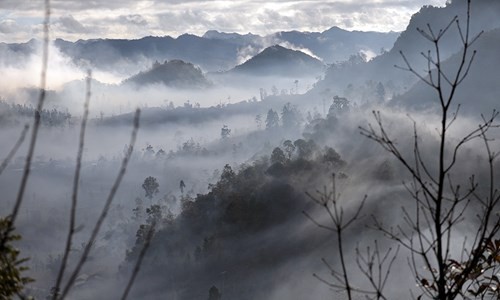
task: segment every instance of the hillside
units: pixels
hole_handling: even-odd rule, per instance
[[[279,45],[275,45],[265,49],[261,52],[244,63],[237,66],[229,72],[232,73],[257,76],[276,76],[293,77],[320,74],[323,70],[324,65],[321,61],[306,54],[300,51],[288,49]]]
[[[203,38],[219,40],[234,43],[243,46],[254,46],[265,45],[271,41],[275,44],[293,45],[294,47],[307,49],[319,57],[326,63],[333,63],[339,61],[345,61],[353,54],[360,52],[365,52],[375,54],[379,54],[381,49],[390,50],[400,33],[396,32],[376,32],[348,31],[335,26],[322,32],[282,31],[264,36],[255,35],[250,33],[242,35],[237,33],[227,33],[211,30],[206,32],[203,36]]]
[[[423,6],[418,13],[413,15],[405,31],[399,36],[391,50],[366,63],[334,65],[327,70],[324,80],[319,83],[313,93],[319,93],[327,88],[336,89],[341,93],[350,84],[357,86],[371,80],[381,82],[385,85],[397,86],[402,91],[409,89],[417,80],[411,73],[405,72],[394,67],[395,65],[404,66],[404,62],[400,54],[402,51],[416,70],[423,71],[427,63],[420,53],[425,52],[432,47],[431,43],[418,32],[416,28],[427,28],[428,23],[436,32],[446,26],[457,15],[461,23],[465,25],[466,1],[454,1],[443,7]],[[479,0],[472,3],[471,20],[471,34],[477,33],[481,30],[489,30],[500,27],[500,1],[484,0]],[[448,33],[440,42],[441,56],[444,60],[460,50],[460,38],[456,26],[451,26]]]
[[[189,63],[179,60],[172,60],[170,61],[166,61],[162,64],[156,63],[147,71],[139,73],[125,80],[123,83],[126,84],[132,83],[139,87],[154,84],[163,84],[169,87],[184,89],[196,89],[205,88],[211,85],[209,81],[205,77],[200,69]]]
[[[500,104],[498,100],[500,98],[500,71],[498,67],[500,64],[500,58],[497,51],[500,47],[500,29],[495,29],[482,35],[473,47],[478,53],[476,56],[467,78],[462,83],[456,96],[456,104],[461,104],[461,112],[478,116],[482,113],[486,115],[490,115],[493,109],[500,110]],[[419,82],[406,93],[394,98],[391,104],[413,109],[426,109],[433,108],[439,103],[434,91],[423,82]],[[443,67],[445,71],[454,72],[461,59],[459,52],[444,62]]]
[[[147,221],[137,232],[136,244],[127,256],[127,260],[134,262],[142,246],[144,231],[155,217],[160,228],[155,235],[147,255],[142,278],[150,278],[149,284],[141,283],[136,286],[136,294],[140,294],[145,298],[171,298],[174,292],[179,299],[204,299],[211,285],[217,283],[221,274],[229,273],[222,288],[227,287],[223,292],[228,299],[239,299],[244,300],[268,298],[274,285],[273,276],[281,277],[290,272],[286,267],[288,263],[293,262],[297,257],[309,255],[324,251],[324,232],[302,235],[296,233],[309,221],[302,215],[301,211],[313,207],[312,203],[305,195],[301,182],[316,182],[327,176],[328,172],[342,169],[346,164],[332,147],[320,151],[314,141],[295,140],[295,145],[301,145],[291,159],[284,158],[280,161],[258,161],[237,171],[226,165],[223,169],[217,182],[211,185],[209,193],[181,197],[182,211],[176,218],[162,218],[161,212],[155,215],[150,212],[160,207],[149,209]],[[155,285],[154,293],[145,286]],[[166,268],[170,277],[161,276]],[[299,296],[306,300],[305,291]]]
[[[29,56],[34,54],[39,46],[38,40],[32,39],[25,43],[10,43],[12,44],[0,42],[0,64],[7,66],[11,66],[22,65],[26,63]]]
[[[348,60],[351,55],[361,52],[369,53],[372,55],[379,55],[382,48],[386,51],[391,49],[399,34],[398,32],[389,32],[385,33],[379,32],[348,31],[335,26],[322,32],[313,32],[285,31],[277,33],[273,35],[277,39],[285,41],[293,45],[304,47],[308,49],[313,53],[319,57],[326,63],[333,63]]]

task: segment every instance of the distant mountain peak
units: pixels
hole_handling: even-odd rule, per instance
[[[323,31],[323,32],[336,31],[340,31],[344,32],[349,30],[347,30],[343,29],[337,26],[332,26],[332,27],[328,29]]]
[[[244,63],[235,67],[233,70],[239,73],[243,73],[255,75],[269,75],[294,76],[301,76],[313,73],[318,73],[322,71],[324,66],[322,62],[317,59],[306,54],[301,51],[289,49],[278,44],[265,48],[265,49]]]
[[[264,49],[260,54],[265,54],[263,53],[269,52],[288,51],[295,51],[290,49],[289,49],[282,46],[278,44],[276,44],[271,46],[270,46]]]
[[[202,36],[202,38],[211,39],[228,40],[232,39],[245,38],[254,38],[261,37],[250,32],[246,34],[241,34],[233,32],[227,33],[229,32],[223,32],[215,30],[208,30]]]

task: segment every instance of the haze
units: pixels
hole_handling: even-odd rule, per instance
[[[18,294],[9,295],[0,283],[0,298],[73,299],[114,299],[122,296],[132,274],[136,274],[128,299],[366,299],[410,299],[413,294],[429,300],[438,292],[431,284],[435,258],[428,261],[403,243],[423,239],[437,244],[430,218],[414,227],[408,216],[419,216],[437,192],[444,200],[442,217],[454,224],[446,243],[446,261],[470,263],[461,253],[470,253],[485,241],[498,241],[496,178],[500,165],[493,157],[499,150],[497,112],[500,108],[500,1],[474,0],[469,11],[466,0],[374,1],[198,1],[103,1],[51,0],[47,73],[43,109],[38,112],[44,43],[44,1],[5,0],[0,3],[0,159],[7,158],[27,123],[31,126],[24,141],[0,173],[0,218],[11,216],[29,157],[32,165],[13,231],[22,237],[14,243],[28,270],[21,273],[35,281],[23,284]],[[388,255],[382,269],[388,275],[382,298],[359,262],[368,248]],[[463,288],[463,299],[498,299],[492,282],[479,294],[480,285],[497,273],[499,261],[492,258],[482,274],[470,280],[470,289]],[[71,215],[75,170],[79,149],[82,153],[73,238],[69,250],[65,251]],[[94,240],[89,239],[126,156],[126,171]],[[335,225],[334,205],[342,212],[342,222],[355,215],[352,223],[342,229],[342,244],[335,231],[325,230]],[[35,114],[41,115],[34,155],[28,156]],[[137,137],[131,154],[129,149],[136,110],[141,109]],[[54,290],[65,252],[69,258],[59,291]],[[438,43],[439,63],[431,37],[454,20]],[[87,249],[89,255],[71,283],[70,275]],[[79,145],[82,122],[87,122],[82,149]],[[409,233],[400,239],[391,235],[394,229]],[[487,221],[474,217],[485,213],[485,206],[490,210]],[[482,225],[491,236],[477,236]],[[450,104],[445,106],[442,95],[452,95]],[[89,98],[88,122],[83,106]],[[329,205],[316,205],[324,196]],[[69,281],[68,295],[61,294]],[[442,164],[453,166],[444,173]],[[446,118],[443,130],[443,106]]]

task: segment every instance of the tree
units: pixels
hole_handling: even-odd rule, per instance
[[[208,300],[219,300],[223,297],[222,296],[217,287],[213,286],[212,286],[209,291],[209,296]]]
[[[265,100],[266,97],[267,99],[267,92],[264,88],[260,88],[259,90],[260,94],[260,97],[261,101]]]
[[[262,118],[261,114],[257,114],[255,118],[255,121],[257,125],[257,128],[260,130],[262,126]]]
[[[166,152],[162,149],[159,149],[156,153],[155,157],[158,158],[164,158],[166,156]]]
[[[183,180],[181,180],[179,185],[181,192],[182,195],[184,192],[184,190],[186,186]]]
[[[466,133],[461,139],[450,138],[450,130],[457,119],[458,109],[452,110],[457,89],[467,76],[476,54],[470,49],[481,33],[475,37],[470,34],[470,0],[467,0],[467,21],[464,29],[456,17],[446,27],[436,32],[429,25],[426,31],[418,29],[421,34],[433,44],[433,50],[422,54],[429,61],[425,77],[419,74],[401,52],[402,57],[406,65],[403,69],[412,73],[436,92],[439,106],[440,126],[437,130],[435,161],[428,162],[420,146],[421,136],[419,136],[417,123],[413,121],[413,151],[406,155],[386,129],[380,112],[373,112],[377,125],[361,128],[361,134],[376,142],[392,155],[411,176],[411,183],[405,183],[411,201],[402,207],[402,224],[388,228],[375,216],[373,227],[381,232],[399,246],[409,252],[407,260],[420,293],[415,296],[410,286],[411,298],[448,300],[457,299],[500,299],[500,278],[497,273],[500,268],[500,241],[497,236],[500,230],[500,219],[498,215],[500,204],[500,193],[495,180],[496,158],[500,155],[491,150],[491,129],[500,127],[495,122],[498,112],[494,111],[489,118],[482,115],[482,121],[476,129]],[[346,228],[356,220],[363,206],[364,200],[352,216],[348,217],[337,201],[334,176],[332,191],[320,193],[319,197],[310,197],[327,211],[331,225],[321,224],[305,213],[316,225],[331,232],[337,240],[341,270],[337,271],[332,265],[323,260],[333,278],[333,282],[314,275],[334,289],[345,291],[348,299],[354,299],[353,293],[362,294],[368,299],[389,299],[383,293],[390,272],[399,250],[382,253],[375,240],[375,247],[368,248],[364,256],[357,247],[355,254],[359,270],[368,282],[368,286],[360,287],[353,285],[350,277],[352,270],[346,267],[345,255],[347,251],[342,244],[342,236]],[[460,185],[464,181],[462,172],[457,170],[464,145],[476,139],[484,145],[488,176],[478,183],[473,175],[469,179],[468,186]],[[460,39],[463,45],[455,72],[444,69],[440,54],[441,40],[453,23],[457,26]],[[467,221],[467,232],[472,232],[472,236],[465,236],[462,246],[457,247],[453,237],[465,235],[458,225]]]
[[[269,109],[265,122],[266,124],[266,129],[268,130],[273,129],[279,127],[279,117],[277,113],[273,109]]]
[[[296,147],[295,146],[291,140],[286,140],[283,142],[283,146],[289,160],[290,160],[292,155],[295,150]]]
[[[223,169],[221,173],[220,177],[217,183],[215,184],[209,184],[209,188],[214,192],[217,194],[223,194],[229,191],[230,190],[230,186],[235,182],[236,177],[236,173],[234,172],[229,164],[226,164]]]
[[[16,234],[10,234],[6,237],[3,235],[8,234],[7,229],[9,220],[4,218],[0,218],[0,238],[6,240],[0,252],[0,299],[12,299],[14,296],[22,294],[26,284],[27,284],[33,281],[30,277],[22,277],[22,273],[28,269],[25,265],[25,262],[29,259],[20,259],[19,257],[20,251],[16,249],[12,243],[18,240],[20,240],[21,236]]]
[[[309,140],[307,141],[303,139],[297,139],[293,144],[298,153],[298,157],[302,159],[310,159],[317,147],[313,140]]]
[[[322,161],[326,163],[330,164],[336,167],[340,167],[345,166],[346,162],[342,160],[340,154],[337,153],[333,148],[329,147],[325,147],[323,156],[322,157]]]
[[[145,191],[145,197],[150,199],[151,200],[159,191],[159,185],[156,178],[151,176],[150,176],[145,179],[143,185],[142,183],[142,187]]]
[[[477,51],[471,51],[471,47],[480,35],[472,36],[470,32],[470,11],[471,1],[467,0],[467,22],[463,27],[456,17],[443,29],[436,32],[429,25],[427,30],[418,29],[419,33],[432,44],[433,50],[423,54],[429,64],[424,77],[416,71],[401,51],[405,66],[400,68],[412,73],[436,92],[439,107],[440,123],[437,146],[437,162],[432,165],[424,158],[419,143],[420,138],[417,123],[413,122],[414,127],[413,134],[414,144],[413,155],[407,157],[387,131],[380,113],[374,112],[376,125],[361,129],[361,133],[381,146],[387,151],[408,171],[412,178],[412,183],[406,185],[414,204],[415,209],[403,208],[402,212],[406,225],[396,229],[386,228],[383,222],[375,219],[375,227],[405,248],[410,251],[409,264],[421,291],[417,299],[426,298],[447,300],[469,298],[499,297],[499,279],[496,273],[500,264],[499,248],[500,244],[496,237],[500,229],[500,219],[497,212],[500,204],[500,195],[496,187],[495,165],[498,154],[492,151],[490,145],[490,130],[499,126],[494,123],[499,112],[493,111],[490,117],[482,116],[482,121],[476,129],[464,134],[462,138],[456,140],[449,137],[451,129],[456,121],[459,107],[453,110],[457,89],[467,76]],[[489,179],[478,183],[471,175],[468,187],[455,183],[464,175],[457,170],[459,162],[459,155],[464,145],[476,139],[482,141],[488,164]],[[440,54],[441,40],[455,24],[463,46],[454,73],[444,68]],[[456,234],[461,234],[459,223],[467,221],[474,235],[466,237],[457,257],[450,242]],[[478,212],[472,221],[468,213],[471,209]]]
[[[157,224],[159,224],[163,216],[161,206],[156,204],[157,205],[152,205],[151,207],[146,209],[146,212],[147,216],[146,221],[148,225]]]
[[[144,215],[144,211],[143,202],[141,198],[137,197],[135,200],[136,206],[137,207],[133,209],[133,216],[132,218],[136,221],[141,221]]]
[[[287,103],[282,107],[281,118],[283,127],[289,129],[298,127],[300,124],[300,114],[296,107],[291,105],[291,103]]]
[[[336,96],[333,97],[333,102],[330,107],[329,110],[327,117],[329,117],[342,114],[349,111],[351,106],[349,101],[347,98]]]
[[[350,273],[345,256],[347,251],[344,247],[344,233],[359,217],[366,200],[366,196],[353,214],[347,217],[339,200],[340,196],[336,190],[336,174],[332,173],[332,189],[328,191],[325,185],[324,192],[318,192],[316,196],[306,192],[306,195],[315,203],[323,208],[328,214],[331,224],[325,225],[318,222],[305,211],[302,211],[304,215],[320,228],[324,229],[332,233],[335,239],[339,255],[339,263],[341,266],[341,271],[335,270],[332,265],[325,260],[327,259],[322,259],[324,264],[327,266],[335,282],[330,282],[315,274],[312,275],[332,288],[339,290],[345,290],[346,294],[348,300],[353,300],[353,292],[359,292],[359,289],[355,289],[350,277]],[[389,264],[391,265],[394,260]]]
[[[190,138],[190,139],[183,143],[182,146],[182,151],[186,154],[194,154],[196,150],[196,144],[193,138]]]
[[[144,153],[144,156],[148,158],[154,157],[155,153],[154,148],[153,149],[152,145],[148,144],[144,150],[143,149]]]
[[[229,129],[227,125],[223,125],[223,127],[221,129],[221,137],[222,139],[226,139],[229,138],[229,137],[231,133],[231,129]]]
[[[286,162],[286,158],[284,153],[282,149],[278,147],[276,147],[272,152],[271,157],[271,159],[270,157],[272,163],[279,163],[283,164]]]

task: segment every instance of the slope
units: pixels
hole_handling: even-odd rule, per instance
[[[237,66],[228,72],[233,73],[256,76],[282,76],[286,77],[309,76],[321,73],[323,69],[323,65],[321,61],[306,54],[300,51],[288,49],[279,45],[275,45],[265,49],[261,52],[244,63]]]

